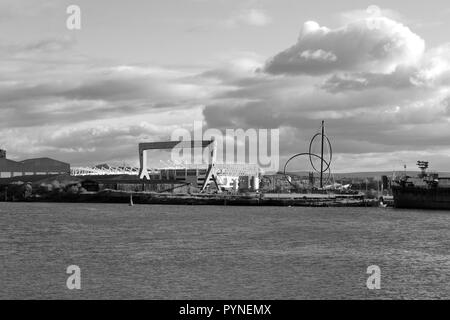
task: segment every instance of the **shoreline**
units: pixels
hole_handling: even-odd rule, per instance
[[[76,194],[51,194],[38,197],[34,196],[23,199],[18,199],[11,202],[51,202],[84,203],[130,203],[130,194],[134,204],[158,204],[181,205],[207,205],[230,206],[272,206],[276,207],[283,206],[322,207],[371,207],[380,205],[378,199],[368,199],[361,195],[327,194],[246,194],[242,195],[218,194],[169,194],[137,192],[125,192],[106,190],[98,192],[91,192]]]

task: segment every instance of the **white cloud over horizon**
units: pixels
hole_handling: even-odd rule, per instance
[[[359,71],[385,73],[390,73],[400,66],[414,66],[419,62],[423,55],[425,48],[425,42],[408,28],[401,24],[384,17],[378,17],[354,21],[340,28],[331,30],[326,27],[322,27],[315,21],[305,22],[298,40],[297,44],[273,57],[265,66],[265,71],[274,74],[325,74],[337,71]]]

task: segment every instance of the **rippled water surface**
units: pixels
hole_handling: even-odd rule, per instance
[[[51,299],[55,298],[108,299],[297,299],[450,298],[450,211],[424,211],[371,208],[300,208],[254,207],[177,206],[98,204],[0,203],[0,298],[14,298]],[[66,286],[66,267],[73,264],[81,268],[81,290],[68,290]],[[368,290],[366,268],[371,265],[378,265],[381,269],[381,290]]]

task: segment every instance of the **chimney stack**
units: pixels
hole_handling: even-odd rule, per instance
[[[0,159],[6,159],[6,150],[0,149]]]

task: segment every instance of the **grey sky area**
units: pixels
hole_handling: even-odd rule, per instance
[[[280,128],[281,163],[292,154],[304,151],[323,118],[335,150],[334,171],[368,171],[401,169],[405,163],[412,168],[417,160],[428,160],[434,170],[450,171],[450,42],[448,38],[450,27],[450,6],[448,1],[303,1],[167,0],[163,1],[49,0],[0,0],[0,145],[14,159],[48,156],[78,165],[91,165],[108,162],[137,164],[137,142],[167,139],[176,128],[190,128],[194,121],[204,121],[205,128]],[[73,3],[81,8],[81,30],[68,30],[66,8]]]

